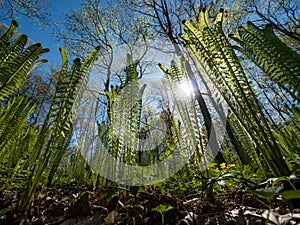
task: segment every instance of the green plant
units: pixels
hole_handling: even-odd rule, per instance
[[[299,202],[298,204],[300,197],[300,190],[296,188],[300,186],[299,185],[300,178],[296,176],[292,175],[290,176],[286,176],[274,178],[271,178],[264,182],[265,187],[254,190],[250,189],[251,192],[262,198],[266,199],[271,202],[271,201],[275,199],[276,197],[281,196],[284,201],[289,204],[291,208],[295,208],[299,207]]]
[[[49,51],[49,49],[44,49],[40,43],[27,46],[28,37],[25,35],[20,35],[17,39],[14,35],[15,30],[18,25],[17,21],[12,21],[10,28],[6,32],[0,39],[0,101],[2,101],[0,105],[0,154],[2,163],[7,162],[6,166],[13,168],[24,158],[25,153],[22,144],[28,136],[28,132],[30,128],[27,127],[27,120],[29,116],[34,110],[35,104],[29,100],[26,96],[17,96],[12,99],[10,98],[10,94],[22,86],[29,73],[39,64],[47,62],[47,60],[38,60],[41,56]]]
[[[52,181],[53,177],[62,158],[69,146],[73,133],[73,118],[75,110],[79,103],[84,90],[87,84],[92,64],[96,59],[100,48],[97,47],[89,53],[82,63],[79,58],[75,59],[71,68],[69,68],[68,59],[65,49],[60,49],[62,57],[62,68],[58,76],[55,91],[49,111],[41,128],[35,125],[27,126],[27,119],[34,109],[34,104],[24,97],[16,97],[0,105],[0,138],[1,142],[0,147],[1,162],[12,168],[21,166],[25,169],[31,168],[31,172],[25,193],[21,202],[21,208],[26,209],[29,205],[36,189],[45,176],[49,185]],[[9,98],[9,94],[22,86],[29,72],[33,70],[37,65],[46,62],[46,60],[38,60],[40,56],[49,51],[49,49],[43,49],[41,44],[34,44],[26,47],[28,39],[26,35],[20,35],[16,40],[12,41],[14,31],[19,24],[13,20],[10,27],[7,31],[0,39],[0,99]],[[44,173],[47,168],[47,174]]]
[[[202,190],[202,185],[201,181],[202,177],[201,171],[199,171],[199,166],[196,164],[187,164],[183,169],[179,171],[175,174],[164,181],[159,183],[154,184],[154,189],[160,191],[164,193],[170,193],[175,196],[179,198],[185,198],[186,196],[195,195],[199,194]]]
[[[23,130],[26,126],[29,115],[33,112],[34,108],[34,104],[29,101],[26,97],[18,97],[18,96],[7,102],[6,106],[0,104],[0,162],[3,163],[5,162],[7,166],[11,168],[15,167],[23,156],[22,153],[20,144],[22,143],[22,140],[26,139],[26,134],[27,132]]]
[[[222,29],[223,13],[221,9],[213,24],[210,20],[208,11],[203,10],[198,15],[196,21],[192,22],[183,21],[183,27],[185,32],[181,37],[185,42],[186,47],[192,55],[198,70],[214,84],[216,91],[220,91],[216,95],[221,94],[229,107],[230,113],[227,120],[235,130],[241,146],[238,150],[241,151],[238,155],[242,157],[241,161],[247,161],[246,156],[250,157],[254,161],[258,164],[262,171],[266,170],[263,166],[265,163],[275,176],[285,176],[290,174],[290,170],[287,165],[282,154],[281,148],[273,132],[265,112],[264,106],[258,99],[253,91],[249,80],[231,44]],[[183,73],[184,67],[180,65],[179,69],[173,64],[169,70],[162,67],[166,74],[172,74],[168,76],[176,77]],[[272,62],[272,67],[280,67],[279,57],[277,60]],[[283,68],[282,74],[288,74],[292,72],[290,68]],[[277,45],[276,41],[271,41],[270,45]],[[280,57],[281,61],[287,57]],[[292,76],[298,75],[296,71]],[[261,55],[262,59],[265,56]]]
[[[238,27],[238,34],[231,34],[230,37],[240,45],[234,47],[240,51],[251,60],[260,68],[265,72],[268,77],[269,77],[294,97],[298,102],[300,99],[300,83],[299,79],[300,73],[300,55],[284,44],[274,33],[272,25],[268,24],[264,29],[260,29],[251,22],[247,22],[246,28],[242,26]]]
[[[49,51],[49,49],[44,49],[40,43],[37,43],[32,45],[26,46],[28,39],[27,35],[20,35],[15,41],[11,41],[15,30],[18,25],[17,21],[12,21],[10,28],[6,32],[0,39],[0,100],[2,100],[6,97],[12,92],[21,87],[25,80],[29,72],[33,70],[37,66],[42,63],[48,62],[46,59],[38,60],[41,56]]]
[[[173,209],[174,207],[170,205],[164,206],[166,205],[161,205],[161,204],[156,207],[151,210],[154,211],[155,211],[161,214],[162,220],[162,224],[165,224],[164,216],[166,212]]]
[[[22,208],[24,209],[28,207],[45,170],[48,166],[48,184],[50,184],[57,168],[70,143],[73,132],[73,114],[80,101],[83,92],[87,84],[90,70],[93,63],[96,59],[100,48],[98,47],[92,50],[82,63],[79,58],[75,59],[71,68],[69,71],[68,58],[65,50],[61,48],[60,50],[62,57],[62,68],[59,75],[55,90],[55,92],[50,109],[44,122],[32,151],[35,153],[30,155],[29,160],[36,162],[33,169],[29,183],[22,202]]]

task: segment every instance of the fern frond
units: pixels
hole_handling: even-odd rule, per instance
[[[300,81],[300,55],[295,52],[283,43],[280,40],[275,34],[271,25],[267,25],[264,29],[257,28],[253,23],[249,22],[247,24],[247,28],[241,27],[238,28],[238,34],[230,35],[231,38],[237,42],[241,46],[237,49],[243,53],[250,59],[268,75],[274,81],[280,86],[290,93],[296,100],[300,101]]]
[[[111,143],[111,152],[116,158],[120,157],[121,149],[123,149],[123,160],[128,163],[135,164],[137,157],[137,152],[139,148],[140,141],[138,137],[141,125],[142,101],[142,97],[146,86],[139,87],[138,79],[138,75],[137,68],[138,62],[133,62],[131,55],[127,55],[127,65],[125,69],[126,75],[126,84],[121,90],[118,97],[116,96],[115,89],[112,89],[110,95],[115,99],[112,107],[110,113],[111,117],[110,118],[111,123],[110,126],[113,137],[110,141]]]
[[[253,139],[252,141],[251,137],[244,128],[244,126],[240,124],[241,123],[234,118],[230,118],[230,123],[235,130],[238,135],[241,146],[245,151],[252,161],[257,163],[259,167],[259,168],[263,168],[262,164],[264,163],[262,158],[257,154],[257,150],[253,144]]]
[[[0,52],[0,66],[1,66],[6,62],[11,62],[19,55],[20,55],[24,48],[28,40],[28,37],[25,35],[21,35],[17,40],[6,48],[1,51]]]
[[[250,135],[253,142],[262,153],[265,158],[265,161],[276,175],[288,174],[289,170],[281,154],[280,149],[277,143],[266,118],[263,112],[263,107],[256,97],[250,85],[250,83],[230,43],[222,29],[222,9],[213,24],[210,20],[207,11],[199,12],[197,23],[191,23],[184,20],[183,27],[185,33],[180,37],[185,41],[187,49],[189,50],[202,74],[207,74],[210,81],[218,90],[223,96],[235,118],[247,133]],[[279,164],[284,166],[278,168]],[[270,163],[271,159],[274,161]]]
[[[9,28],[5,33],[0,39],[0,51],[1,51],[6,48],[9,44],[14,32],[15,32],[16,28],[19,26],[17,22],[18,21],[12,20],[11,24]]]
[[[0,100],[9,95],[13,91],[20,87],[24,82],[28,74],[34,67],[37,62],[39,64],[47,61],[37,61],[40,56],[49,51],[49,49],[43,49],[41,44],[34,44],[26,48],[25,47],[28,39],[26,35],[21,35],[17,40],[10,44],[10,40],[15,29],[18,23],[14,22],[13,21],[11,26],[8,30],[5,35],[0,38]]]
[[[33,112],[34,106],[28,99],[20,97],[16,97],[11,101],[9,101],[4,112],[0,116],[0,158],[4,160],[8,156],[12,153],[10,148],[13,143],[16,142],[19,137],[23,134],[22,130],[23,130],[29,116]]]
[[[171,92],[171,98],[173,103],[176,107],[179,120],[183,123],[180,127],[180,134],[178,129],[179,128],[175,129],[176,139],[174,139],[175,143],[178,147],[178,149],[182,149],[188,154],[198,154],[198,159],[200,160],[206,155],[207,157],[207,150],[203,140],[202,128],[199,116],[201,113],[200,109],[195,106],[193,97],[183,100],[182,99],[180,91],[178,91],[178,86],[184,81],[188,80],[187,74],[183,68],[179,68],[175,62],[176,61],[172,61],[170,70],[163,65],[159,64],[160,67],[163,71],[168,81]],[[173,122],[176,127],[175,120]]]
[[[33,174],[34,178],[25,195],[23,201],[22,208],[27,208],[35,191],[43,173],[50,160],[51,164],[50,173],[48,177],[48,183],[52,182],[53,174],[63,155],[67,148],[65,146],[69,144],[70,138],[69,138],[72,132],[72,121],[75,108],[77,101],[79,101],[87,82],[88,73],[90,70],[93,63],[96,59],[100,48],[96,48],[87,56],[82,65],[79,59],[74,60],[73,66],[69,72],[68,69],[68,60],[65,51],[61,49],[63,63],[61,71],[58,78],[58,81],[52,103],[49,111],[41,130],[40,134],[32,151],[37,154],[30,157],[35,160],[39,157],[43,158],[35,167]],[[82,68],[83,66],[87,68]]]

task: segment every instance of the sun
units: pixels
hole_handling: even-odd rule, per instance
[[[194,92],[193,87],[189,80],[185,79],[186,80],[181,81],[178,86],[178,90],[181,94],[182,95],[184,96],[182,97],[193,97],[195,93]]]

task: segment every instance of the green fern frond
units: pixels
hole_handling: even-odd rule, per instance
[[[253,144],[253,139],[252,141],[251,137],[240,123],[240,122],[233,118],[231,118],[230,121],[230,123],[236,131],[236,132],[239,136],[238,137],[241,144],[241,146],[243,149],[247,154],[247,155],[252,161],[257,163],[259,167],[259,168],[263,168],[262,164],[264,163],[262,158],[257,154],[257,150]]]
[[[139,61],[135,61],[134,63],[132,56],[129,54],[127,54],[127,65],[125,69],[126,76],[126,80],[125,83],[127,84],[131,82],[132,81],[137,81],[138,79],[137,65],[139,64]]]
[[[11,101],[9,101],[5,109],[0,116],[0,156],[1,160],[5,160],[6,156],[9,156],[11,147],[12,144],[17,141],[18,138],[23,134],[22,130],[23,130],[29,116],[33,112],[34,106],[28,99],[20,97],[16,97]]]
[[[274,134],[278,142],[286,156],[288,156],[294,154],[300,154],[300,141],[299,143],[300,137],[300,128],[299,130],[296,126],[289,124],[287,124],[287,125],[276,132],[274,130]]]
[[[63,64],[61,72],[59,76],[55,94],[54,97],[51,108],[54,109],[49,112],[49,116],[52,126],[54,123],[50,140],[54,140],[51,144],[54,152],[53,164],[53,168],[49,178],[49,183],[53,179],[53,174],[65,151],[66,147],[62,150],[61,147],[66,145],[64,141],[69,140],[70,135],[72,136],[72,118],[75,110],[78,105],[87,84],[90,70],[93,63],[96,59],[100,48],[96,48],[91,51],[85,60],[81,63],[79,59],[75,59],[72,67],[68,73],[67,67],[68,63],[67,58],[65,51],[61,48]]]
[[[11,62],[19,55],[20,55],[24,48],[27,43],[28,39],[29,38],[25,35],[21,35],[17,40],[6,48],[1,51],[0,52],[0,66],[1,66],[6,62]]]
[[[52,157],[51,158],[49,167],[48,180],[49,185],[53,179],[58,167],[59,167],[60,164],[63,157],[67,151],[68,148],[70,144],[71,140],[73,136],[73,127],[70,127],[66,133],[65,132],[65,136],[63,139],[57,140],[59,146],[56,152],[54,152]]]
[[[68,67],[68,61],[66,53],[63,49],[61,49],[62,61],[63,59],[62,69],[59,75],[54,96],[49,111],[35,145],[32,151],[36,153],[36,155],[32,155],[30,160],[33,161],[40,157],[43,159],[36,164],[33,174],[34,178],[25,195],[22,203],[22,208],[27,208],[35,191],[43,173],[50,160],[51,164],[50,173],[48,177],[48,183],[52,182],[53,174],[63,155],[67,148],[63,146],[68,145],[71,139],[69,138],[72,132],[72,120],[76,105],[80,99],[82,93],[86,86],[88,74],[94,61],[96,60],[100,47],[93,49],[82,64],[79,59],[74,60],[73,66],[69,72]]]
[[[34,44],[26,48],[25,47],[28,39],[26,35],[21,35],[17,40],[12,43],[10,41],[17,24],[16,22],[12,22],[11,26],[8,30],[0,39],[0,100],[9,95],[13,91],[19,88],[24,82],[29,72],[32,71],[36,64],[46,62],[46,60],[42,60],[38,61],[39,57],[45,53],[49,51],[49,49],[43,49],[41,44]]]
[[[138,82],[138,74],[137,70],[138,62],[134,62],[131,56],[127,54],[127,65],[125,69],[126,77],[126,84],[117,94],[116,89],[112,89],[109,95],[114,99],[112,107],[110,113],[110,132],[112,136],[110,140],[110,148],[111,154],[118,158],[120,157],[121,150],[123,149],[124,155],[124,161],[132,164],[136,163],[137,153],[139,146],[140,141],[138,137],[141,125],[142,101],[143,93],[146,87],[144,84],[141,88]],[[118,97],[115,95],[119,95]]]
[[[207,11],[200,12],[196,23],[184,21],[183,26],[185,33],[180,37],[185,41],[185,45],[192,55],[201,73],[206,74],[211,82],[223,96],[235,118],[243,128],[245,132],[249,134],[253,143],[262,153],[265,158],[265,162],[269,165],[275,175],[287,175],[289,170],[281,154],[280,149],[277,143],[266,118],[263,112],[263,107],[256,97],[252,89],[249,81],[230,43],[222,29],[223,12],[221,9],[213,24],[210,20]],[[284,165],[279,168],[278,165]]]
[[[185,149],[188,154],[194,153],[198,154],[199,161],[207,152],[206,146],[202,138],[203,136],[201,123],[199,119],[199,115],[201,114],[199,107],[195,106],[193,96],[189,99],[182,100],[181,94],[178,90],[178,85],[180,85],[182,81],[188,80],[188,76],[184,69],[179,67],[174,61],[172,61],[170,70],[162,64],[158,64],[164,73],[169,83],[169,86],[171,90],[171,96],[173,103],[176,107],[178,116],[180,121],[185,124],[179,128],[177,122],[173,121],[174,131],[177,137],[173,140],[176,145],[180,146],[181,149]],[[180,63],[182,66],[183,64],[181,61]]]
[[[12,20],[11,24],[9,28],[5,33],[0,39],[0,53],[3,49],[7,48],[7,47],[10,43],[12,37],[16,29],[19,26],[17,22],[18,21]]]
[[[300,99],[299,95],[300,91],[300,55],[295,52],[283,43],[280,40],[275,34],[271,25],[267,25],[264,29],[257,28],[253,23],[249,22],[247,24],[247,28],[241,27],[238,28],[238,34],[230,35],[231,38],[237,42],[241,46],[237,49],[243,53],[265,72],[268,76],[280,86],[290,93],[295,99],[299,101]]]

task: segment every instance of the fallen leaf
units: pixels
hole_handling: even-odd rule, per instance
[[[105,220],[105,223],[103,224],[108,225],[113,225],[116,221],[118,216],[118,212],[116,210],[112,210],[114,211],[111,211],[108,215]]]

